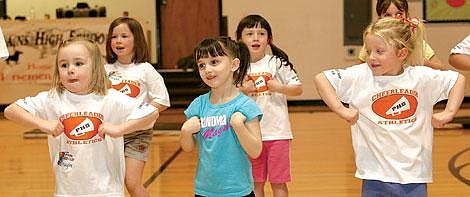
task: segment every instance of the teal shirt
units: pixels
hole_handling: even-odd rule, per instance
[[[253,190],[253,181],[251,168],[251,164],[246,153],[242,147],[233,129],[230,125],[230,121],[231,115],[238,111],[247,117],[247,122],[257,117],[261,121],[262,113],[256,104],[254,100],[241,93],[232,100],[224,104],[216,105],[210,103],[210,92],[196,98],[184,112],[188,119],[194,116],[199,117],[201,124],[201,129],[196,135],[198,146],[199,156],[195,182],[195,193],[199,195],[211,197],[214,196],[234,196],[238,197],[250,194]]]

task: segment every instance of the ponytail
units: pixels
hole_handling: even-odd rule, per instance
[[[245,76],[248,72],[248,70],[250,67],[250,53],[248,48],[243,42],[239,41],[237,42],[239,51],[239,55],[238,59],[240,60],[240,64],[239,67],[238,72],[234,77],[234,84],[237,85],[241,85]]]
[[[293,65],[290,61],[288,55],[281,49],[276,46],[271,42],[269,44],[271,48],[272,54],[277,57],[281,60],[281,66],[288,66],[293,70],[295,71],[293,67]]]
[[[401,16],[397,16],[397,18],[387,17],[380,19],[375,22],[370,24],[366,29],[363,35],[364,37],[369,34],[373,34],[378,36],[382,38],[386,42],[394,47],[398,49],[406,48],[409,53],[405,60],[408,65],[424,65],[423,45],[425,36],[424,33],[425,32],[423,23],[417,18],[412,18],[412,19]]]

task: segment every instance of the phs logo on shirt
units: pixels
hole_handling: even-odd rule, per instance
[[[250,75],[249,78],[253,81],[257,92],[263,92],[268,90],[268,86],[267,83],[271,78],[271,74],[269,73],[261,73],[263,74],[254,75]]]
[[[412,117],[415,113],[417,108],[417,92],[412,90],[402,89],[396,89],[392,90],[381,92],[377,94],[372,97],[373,102],[372,106],[372,110],[378,115],[383,118],[391,120],[395,120],[404,119]]]
[[[117,72],[110,72],[109,74],[109,78],[111,82],[112,88],[115,89],[120,92],[134,98],[138,96],[140,93],[140,86],[139,82],[131,80],[126,80],[121,78]]]
[[[134,98],[138,96],[140,94],[140,90],[139,87],[134,85],[130,83],[119,83],[121,84],[113,85],[112,86],[112,87],[120,92],[125,94],[129,96]]]
[[[64,133],[69,139],[74,140],[89,140],[91,139],[98,134],[98,129],[102,122],[98,117],[88,116],[71,116],[73,117],[68,117],[62,120],[62,123],[64,127]]]

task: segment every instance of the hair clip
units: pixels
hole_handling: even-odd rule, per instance
[[[419,24],[419,18],[415,17],[411,18],[408,18],[401,14],[397,14],[395,17],[395,18],[400,19],[404,22],[408,24],[409,25],[412,32],[414,33]]]

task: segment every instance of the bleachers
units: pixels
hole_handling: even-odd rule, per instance
[[[165,111],[161,113],[154,128],[158,131],[169,130],[179,130],[182,124],[185,120],[183,112],[191,102],[194,99],[198,96],[205,93],[210,89],[202,86],[203,82],[200,78],[200,76],[191,69],[184,70],[182,69],[159,69],[158,71],[162,76],[164,78],[165,84],[169,93],[171,107]]]
[[[157,71],[162,75],[163,79],[164,77],[165,84],[169,93],[171,105],[172,108],[186,108],[190,103],[193,99],[202,94],[206,93],[209,89],[202,86],[203,82],[201,80],[199,75],[190,69],[185,70],[179,69],[161,69]]]

